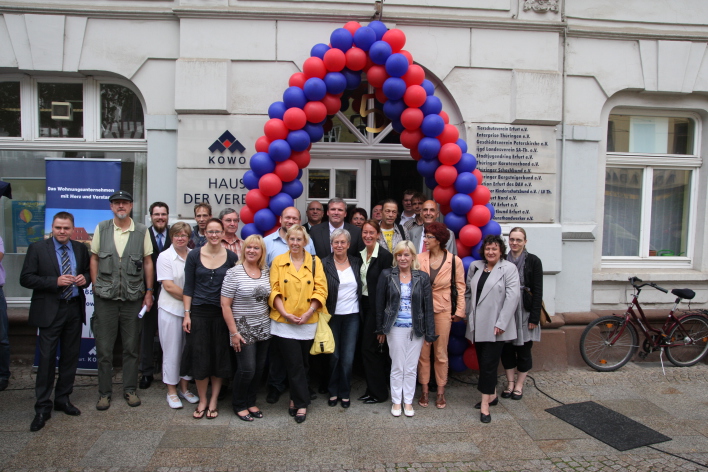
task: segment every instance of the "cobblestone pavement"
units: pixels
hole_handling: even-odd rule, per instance
[[[97,389],[95,376],[78,376],[72,402],[82,410],[82,415],[74,418],[55,411],[46,427],[36,434],[28,431],[33,416],[34,376],[29,366],[15,363],[9,389],[0,393],[0,470],[85,471],[238,471],[373,471],[689,471],[708,470],[708,364],[682,369],[667,365],[665,376],[659,363],[631,363],[616,372],[601,373],[585,369],[572,369],[562,372],[532,372],[521,401],[503,400],[492,411],[492,424],[480,424],[478,411],[471,407],[479,400],[474,373],[452,374],[446,393],[448,407],[443,410],[417,407],[414,418],[392,418],[389,404],[364,405],[353,400],[351,409],[329,408],[322,394],[312,403],[306,422],[298,426],[287,414],[285,396],[275,405],[266,404],[261,393],[258,402],[266,417],[248,424],[235,418],[228,399],[221,401],[219,419],[193,421],[189,404],[180,410],[170,410],[165,402],[166,389],[157,378],[150,389],[138,391],[143,403],[139,408],[129,408],[120,397],[120,372],[115,378],[113,403],[108,411],[96,412]],[[620,453],[544,411],[560,404],[594,400],[670,437],[671,441]],[[364,388],[361,378],[355,378],[352,395],[359,396]]]

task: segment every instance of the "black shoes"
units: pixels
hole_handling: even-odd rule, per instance
[[[70,402],[67,401],[66,403],[60,403],[54,402],[54,411],[62,411],[66,414],[72,416],[79,416],[82,412]]]
[[[349,408],[351,404],[351,401],[349,400],[341,400],[341,404],[342,408]]]
[[[370,396],[365,400],[362,402],[365,404],[372,404],[381,403],[385,400],[380,400],[375,397],[371,396]]]
[[[291,417],[295,417],[297,412],[297,408],[291,407],[289,407],[288,410],[288,412]]]
[[[299,424],[303,423],[306,419],[307,412],[303,414],[296,414],[295,417],[295,421]]]
[[[310,399],[313,400],[317,399],[317,394],[314,389],[310,388],[309,389]],[[325,389],[324,388],[324,393],[327,393],[328,391],[329,390]],[[321,394],[322,392],[321,393],[322,388],[319,389]]]
[[[512,400],[521,400],[523,396],[523,393],[516,390],[512,392],[511,397]]]
[[[277,403],[280,397],[281,393],[278,389],[273,387],[269,387],[269,389],[266,398],[267,403],[273,404]]]
[[[366,393],[356,399],[359,401],[365,401],[373,397],[370,394]]]
[[[328,399],[328,406],[333,407],[335,407],[336,406],[338,402],[338,398],[333,398],[335,399]]]
[[[30,426],[30,431],[35,432],[39,431],[44,427],[46,423],[51,417],[51,413],[37,413]]]
[[[489,402],[489,406],[493,406],[497,405],[499,401],[499,397],[495,397],[495,398],[493,401]],[[481,407],[481,402],[479,402],[473,407],[476,409],[480,409]]]
[[[154,379],[155,378],[151,375],[142,375],[139,381],[139,388],[142,389],[148,389],[151,385]]]
[[[0,391],[1,391],[5,390],[8,386],[9,384],[9,380],[4,378],[2,379],[0,379]]]
[[[480,421],[483,423],[490,423],[491,421],[491,414],[488,414],[486,415],[480,412]]]

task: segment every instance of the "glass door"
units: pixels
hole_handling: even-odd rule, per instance
[[[362,207],[369,211],[370,197],[367,191],[367,183],[371,180],[368,175],[370,164],[366,159],[312,159],[311,163],[303,172],[302,181],[304,189],[302,198],[298,199],[296,205],[301,212],[303,218],[302,223],[307,223],[305,211],[310,201],[318,201],[325,207],[330,198],[337,197],[344,199],[348,207]]]

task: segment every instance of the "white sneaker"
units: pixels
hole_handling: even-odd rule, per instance
[[[184,407],[178,396],[173,394],[172,395],[168,393],[166,398],[170,408],[176,409],[180,409]]]
[[[404,408],[403,411],[405,415],[405,416],[409,417],[413,417],[415,413],[414,409],[411,408],[410,410]]]
[[[178,396],[192,404],[199,402],[199,397],[188,390],[186,392],[182,392],[178,390]]]
[[[402,409],[400,408],[396,409],[393,405],[391,409],[391,414],[395,417],[400,417],[402,412]]]

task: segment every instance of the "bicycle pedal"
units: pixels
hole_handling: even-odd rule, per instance
[[[643,352],[639,352],[638,355],[641,359],[646,359],[649,353],[642,351]]]

